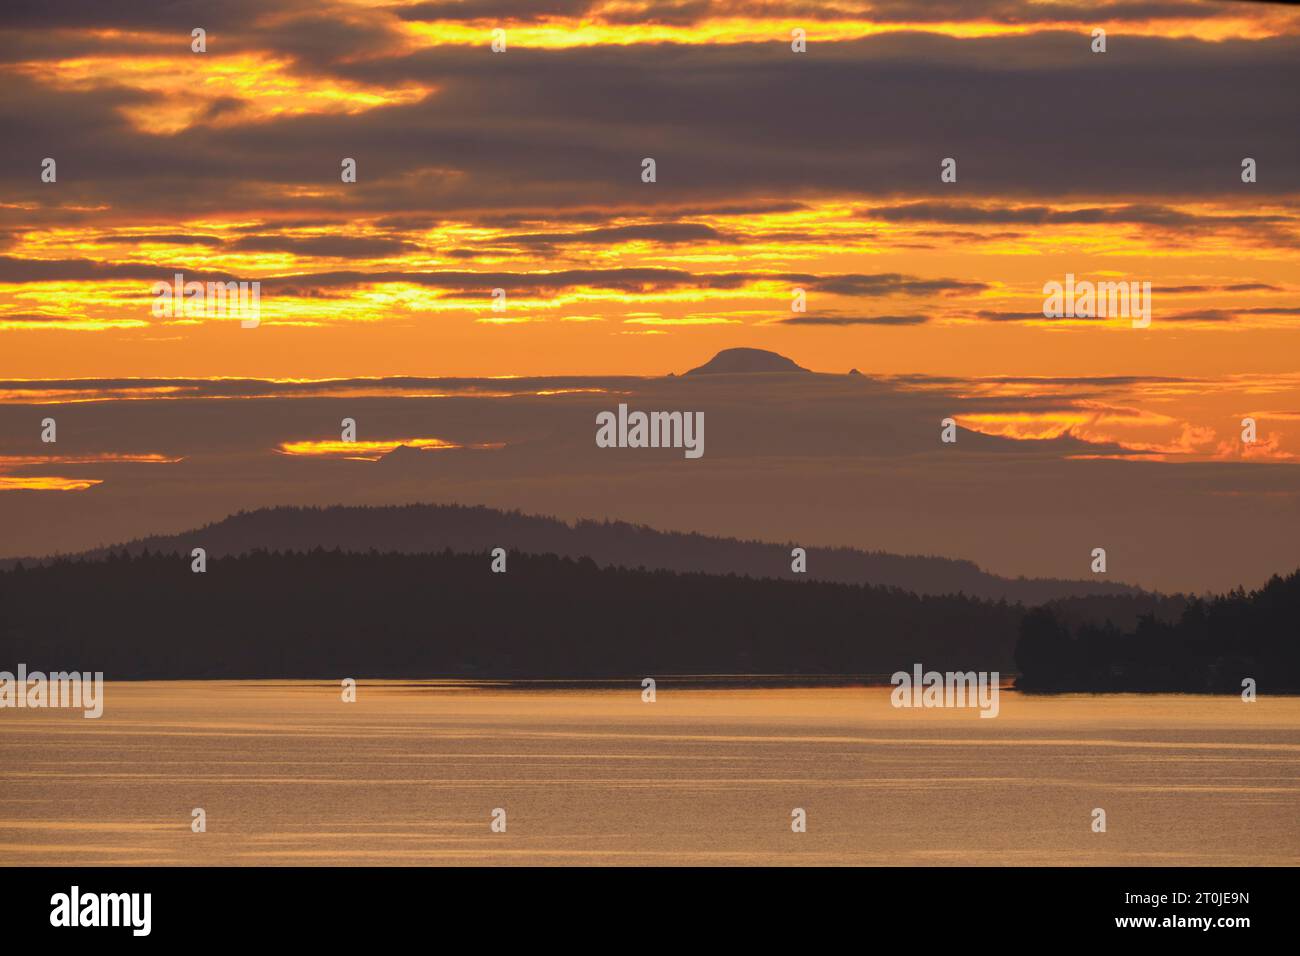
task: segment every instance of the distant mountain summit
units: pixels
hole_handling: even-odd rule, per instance
[[[788,358],[770,351],[752,348],[733,348],[720,351],[713,358],[703,365],[687,371],[685,375],[753,373],[807,373],[811,370],[803,368]]]
[[[419,459],[423,460],[424,451],[403,443],[398,445],[380,457],[380,461],[387,464],[398,463]]]

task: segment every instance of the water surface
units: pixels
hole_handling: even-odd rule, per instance
[[[5,864],[904,864],[1300,864],[1300,699],[1162,695],[1027,697],[1004,691],[997,719],[980,719],[974,710],[895,710],[887,688],[679,689],[661,682],[655,703],[642,703],[640,689],[522,689],[457,682],[362,682],[356,703],[342,703],[339,685],[316,682],[107,683],[103,718],[89,721],[74,711],[0,710],[0,849]],[[206,810],[207,833],[191,833],[191,810]],[[807,811],[807,833],[790,831],[793,808]],[[1092,810],[1107,813],[1107,833],[1091,832]],[[506,810],[506,833],[489,829],[494,808]]]

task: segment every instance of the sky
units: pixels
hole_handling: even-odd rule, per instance
[[[8,2],[0,14],[0,518],[8,518],[7,555],[77,548],[217,518],[237,506],[300,500],[461,500],[752,536],[769,534],[973,558],[996,572],[1086,575],[1089,534],[1128,538],[1127,579],[1170,588],[1231,586],[1295,567],[1300,466],[1300,106],[1300,9],[1245,2],[693,2],[542,0],[389,3],[279,0],[113,4]],[[586,455],[595,414],[619,395],[713,408],[704,462]],[[773,350],[822,376],[748,379],[743,401],[660,379],[735,346]],[[1150,282],[1150,325],[1136,328],[1131,316],[1045,317],[1046,283]],[[226,315],[156,314],[155,283],[185,280],[260,282],[257,327]],[[403,441],[441,458],[431,476],[375,479],[375,461]],[[962,465],[933,446],[946,416],[960,425]],[[341,418],[359,406],[360,449],[335,448]],[[59,442],[41,442],[42,419],[54,417]],[[687,484],[671,499],[660,466]]]

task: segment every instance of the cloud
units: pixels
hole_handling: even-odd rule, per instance
[[[706,224],[665,222],[661,223],[607,227],[577,232],[536,233],[495,237],[491,242],[520,246],[546,247],[565,244],[600,245],[612,245],[636,241],[663,244],[689,243],[702,241],[719,242],[734,242],[737,238],[729,236]]]
[[[388,258],[419,248],[416,243],[388,237],[344,236],[321,236],[299,237],[276,235],[251,235],[233,241],[227,245],[232,251],[247,252],[287,252],[300,256],[312,256],[330,258]]]
[[[925,279],[893,273],[876,274],[849,274],[833,276],[790,275],[785,278],[792,282],[802,282],[817,290],[845,296],[869,297],[899,294],[918,296],[941,294],[977,293],[991,288],[986,283],[952,279]]]
[[[197,245],[214,246],[221,245],[224,241],[219,236],[180,234],[156,234],[106,234],[90,238],[88,241],[95,244],[150,244]]]
[[[817,326],[907,326],[924,324],[930,321],[930,316],[916,314],[904,315],[854,316],[816,315],[794,316],[780,320],[779,324]]]
[[[1268,213],[1244,212],[1217,222],[1167,211],[1161,197],[1240,199],[1243,143],[1261,164],[1252,200],[1300,193],[1300,163],[1293,163],[1291,90],[1300,85],[1300,41],[1293,37],[1215,43],[1135,36],[1113,46],[1102,70],[1075,34],[963,39],[905,32],[819,45],[815,57],[780,56],[761,44],[699,48],[672,44],[545,50],[516,47],[487,64],[481,48],[442,47],[395,52],[301,69],[294,82],[435,91],[416,102],[338,113],[262,117],[258,122],[192,126],[183,136],[149,136],[135,129],[119,110],[149,110],[159,97],[119,86],[53,90],[33,76],[9,76],[0,122],[10,133],[0,145],[0,161],[16,170],[32,164],[26,142],[60,161],[59,204],[32,214],[76,224],[91,206],[108,204],[122,217],[184,218],[248,207],[251,196],[263,218],[330,210],[336,218],[519,215],[520,210],[655,212],[835,195],[849,197],[890,215],[1076,223],[1132,221],[1169,228],[1287,226]],[[952,202],[938,176],[938,159],[957,157],[960,190],[1042,209],[1001,212],[986,198],[974,212],[944,211]],[[1119,195],[1153,197],[1113,212],[1052,213],[1048,205]],[[11,182],[13,201],[47,205],[52,192],[34,175]],[[346,190],[338,189],[338,156],[356,157],[360,180]],[[640,160],[651,154],[658,161],[658,183],[640,182]],[[907,211],[900,195],[930,204]],[[1015,111],[990,109],[998,102],[1015,102]],[[1239,108],[1247,89],[1252,109]]]
[[[1300,315],[1300,308],[1288,307],[1252,307],[1236,309],[1232,308],[1188,310],[1165,315],[1153,315],[1153,321],[1186,322],[1235,322],[1242,316],[1283,316]]]
[[[1239,308],[1210,308],[1169,312],[1152,311],[1152,323],[1170,322],[1177,323],[1229,323],[1237,321],[1241,316],[1279,316],[1300,315],[1300,308],[1267,306]],[[972,314],[977,318],[989,322],[1035,322],[1054,321],[1071,322],[1090,321],[1105,322],[1105,317],[1094,318],[1086,316],[1066,317],[1048,317],[1039,312],[1024,312],[989,310],[981,310]],[[1164,290],[1152,290],[1154,294]]]
[[[501,22],[538,20],[566,17],[582,17],[598,4],[597,0],[433,0],[396,7],[393,12],[404,21],[464,21],[489,19]]]
[[[865,208],[859,211],[861,216],[893,222],[938,222],[967,225],[998,224],[1052,225],[1133,224],[1178,227],[1199,226],[1221,228],[1226,226],[1241,227],[1298,223],[1297,217],[1271,214],[1243,214],[1221,215],[1194,214],[1161,205],[1139,204],[1063,209],[1042,205],[1002,205],[914,202],[897,205]]]
[[[187,281],[230,281],[236,278],[226,273],[210,271],[195,271],[182,268],[141,262],[112,263],[80,258],[47,260],[0,256],[0,283],[32,283],[41,282],[138,280],[150,282],[168,280],[176,272],[183,272]]]
[[[1215,285],[1199,285],[1193,284],[1173,286],[1161,285],[1160,290],[1161,295],[1172,294],[1236,293],[1241,292],[1263,291],[1278,292],[1285,291],[1284,287],[1268,283],[1258,282],[1238,282],[1238,283]]]

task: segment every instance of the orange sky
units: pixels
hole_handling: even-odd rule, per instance
[[[1106,386],[1057,413],[989,411],[962,423],[994,435],[1121,441],[1137,455],[1300,458],[1300,268],[1294,120],[1233,71],[1295,49],[1300,12],[1266,4],[1105,5],[1095,16],[1052,4],[810,4],[801,19],[770,15],[763,3],[719,2],[702,11],[675,3],[535,4],[489,17],[470,4],[268,3],[251,23],[214,13],[204,54],[191,52],[188,26],[165,17],[93,15],[54,26],[15,24],[23,40],[0,63],[24,135],[7,149],[0,279],[0,376],[15,380],[156,377],[307,379],[392,376],[655,375],[684,370],[724,347],[749,346],[777,351],[816,371],[965,378],[970,394],[1015,394],[995,377],[1176,377],[1195,384]],[[1017,97],[1071,69],[1083,83],[1115,82],[1092,116],[1062,102],[1060,128],[1029,127],[1000,108],[996,137],[953,127],[961,111],[914,129],[882,122],[850,142],[867,120],[817,110],[845,84],[816,72],[860,65],[898,78],[845,99],[868,112],[914,95],[934,108],[912,70],[1022,71]],[[1168,167],[1144,109],[1125,117],[1126,69],[1141,97],[1151,60],[1217,64],[1229,104],[1206,104],[1203,116],[1169,94],[1160,120],[1208,147],[1186,169]],[[224,317],[154,317],[150,287],[177,272],[264,282],[258,328]],[[1128,319],[1043,319],[1043,284],[1066,278],[1151,282],[1152,326],[1136,330]],[[635,57],[685,57],[702,71],[656,75],[646,120],[622,124],[621,97]],[[764,124],[766,98],[728,75],[766,76],[779,67],[803,97],[747,143],[753,123],[712,133],[741,109]],[[1260,443],[1244,451],[1235,439],[1242,415],[1260,416]],[[609,75],[610,116],[593,116],[587,89]],[[1224,128],[1238,116],[1292,147]],[[1086,181],[1068,167],[1075,148],[1088,150]],[[1259,182],[1240,182],[1242,156],[1258,160]],[[958,181],[940,183],[940,160],[957,157]],[[358,159],[358,182],[340,182],[341,158]],[[1090,52],[1093,27],[1108,29],[1109,51]],[[57,182],[39,181],[44,156],[58,160]],[[657,157],[657,182],[641,181],[643,157]],[[807,31],[808,53],[789,50],[793,28]],[[89,118],[79,136],[44,134]],[[807,312],[790,311],[794,289],[806,290]],[[494,312],[491,288],[506,285],[505,309]],[[505,29],[507,52],[489,50],[496,28]]]

